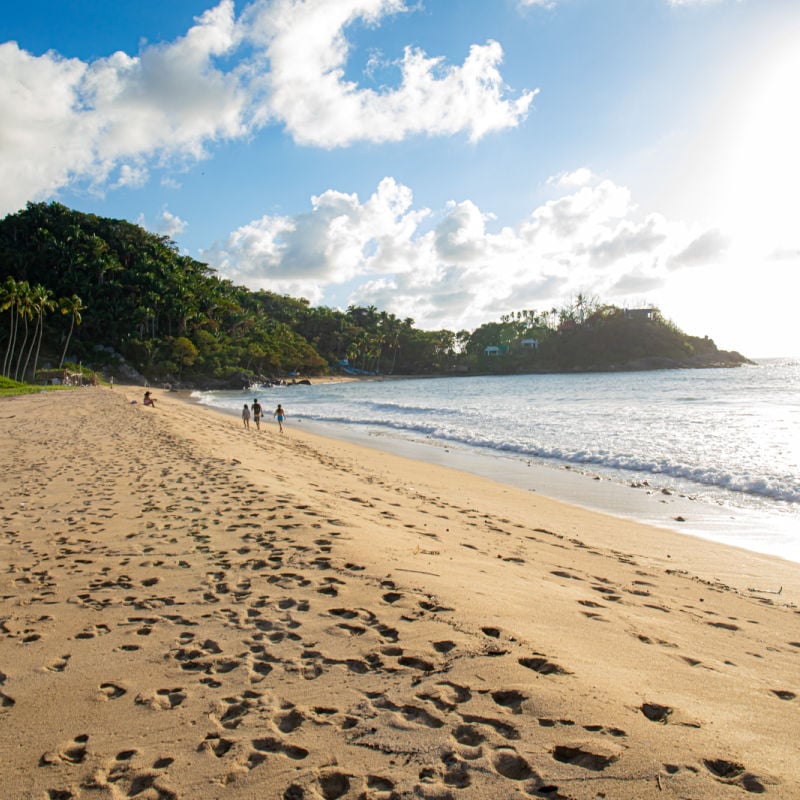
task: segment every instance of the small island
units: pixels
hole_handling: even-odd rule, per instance
[[[140,383],[147,381],[185,388],[241,388],[252,383],[306,381],[312,377],[339,374],[354,376],[479,375],[729,367],[750,363],[741,353],[719,350],[711,338],[687,335],[654,308],[620,308],[580,294],[549,311],[517,310],[470,331],[420,330],[411,318],[402,319],[373,307],[350,306],[345,310],[311,306],[307,300],[239,286],[219,276],[207,265],[181,253],[174,242],[131,223],[78,212],[54,203],[33,203],[0,221],[0,307],[5,313],[0,331],[4,378],[31,383],[55,382],[71,371]]]

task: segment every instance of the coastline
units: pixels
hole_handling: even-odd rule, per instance
[[[132,404],[140,389],[121,387],[2,400],[4,571],[0,580],[0,685],[3,747],[18,754],[0,768],[13,797],[92,789],[104,798],[147,792],[163,797],[460,797],[512,796],[589,798],[740,797],[742,791],[800,797],[793,752],[800,728],[795,710],[800,652],[800,568],[797,564],[579,508],[473,475],[314,435],[290,420],[286,432],[243,430],[239,419],[158,391],[155,410]]]
[[[433,464],[452,468],[591,510],[730,545],[800,563],[800,541],[796,534],[798,517],[790,508],[760,507],[758,503],[739,504],[722,497],[705,497],[703,491],[680,485],[667,475],[594,470],[591,465],[557,463],[454,441],[437,440],[423,434],[413,435],[397,432],[381,424],[328,422],[304,415],[302,403],[292,414],[292,426],[326,437]],[[239,411],[217,407],[218,412],[238,415]],[[376,381],[375,377],[347,378],[343,382],[355,380]],[[199,399],[188,393],[180,395],[196,403]],[[283,402],[292,404],[288,395]]]

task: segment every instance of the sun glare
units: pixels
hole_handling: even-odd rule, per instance
[[[756,238],[765,245],[777,249],[794,245],[790,238],[797,236],[796,219],[796,196],[800,175],[800,105],[797,101],[800,82],[800,50],[793,46],[779,51],[766,61],[742,89],[741,104],[731,116],[731,127],[728,151],[723,167],[727,173],[727,196],[723,201],[727,207],[725,215],[732,224],[734,230],[748,241]]]

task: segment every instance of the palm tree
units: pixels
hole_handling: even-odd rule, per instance
[[[62,315],[70,314],[71,318],[69,331],[65,343],[59,365],[59,369],[62,369],[75,324],[80,325],[82,321],[81,311],[85,309],[80,297],[74,293],[70,298],[60,298],[59,305]]]
[[[28,281],[22,281],[17,283],[17,294],[16,305],[18,317],[22,318],[24,326],[24,336],[18,353],[14,376],[14,380],[18,380],[20,376],[20,369],[23,355],[28,337],[28,322],[32,317],[33,313],[32,304],[32,291]]]
[[[56,305],[51,291],[40,285],[36,285],[32,290],[31,297],[31,308],[32,312],[36,317],[36,323],[34,331],[34,335],[30,346],[23,371],[23,376],[27,373],[28,365],[35,346],[36,353],[33,364],[33,369],[31,375],[31,382],[35,381],[35,376],[43,333],[43,321],[46,312],[54,309]]]
[[[17,319],[16,312],[16,307],[19,290],[17,281],[11,276],[8,276],[0,288],[0,311],[9,311],[9,329],[7,346],[3,362],[2,375],[7,377],[9,375],[15,341]]]
[[[400,332],[397,328],[393,331],[392,348],[393,349],[392,356],[392,360],[390,369],[389,374],[394,374],[394,371],[396,363],[397,355],[400,348]]]

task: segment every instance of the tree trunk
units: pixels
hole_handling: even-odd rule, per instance
[[[30,344],[22,373],[23,381],[25,377],[37,339],[37,335],[40,339],[41,335],[42,319],[43,319],[42,314],[38,314],[33,336]]]
[[[71,320],[71,323],[67,338],[64,347],[59,365],[59,369],[62,369],[65,359],[71,337],[73,331],[75,320],[74,315]]]
[[[9,378],[10,368],[13,361],[13,354],[16,330],[16,317],[14,304],[12,305],[9,312],[10,313],[9,336],[6,352],[4,357],[2,375]]]
[[[23,316],[24,326],[24,337],[18,354],[16,367],[14,377],[14,381],[19,379],[20,368],[24,351],[28,336],[28,329],[27,318]]]
[[[35,382],[37,368],[38,366],[38,360],[40,353],[40,349],[41,343],[43,336],[43,317],[42,317],[39,328],[39,334],[37,342],[33,365],[32,374],[32,382]]]

